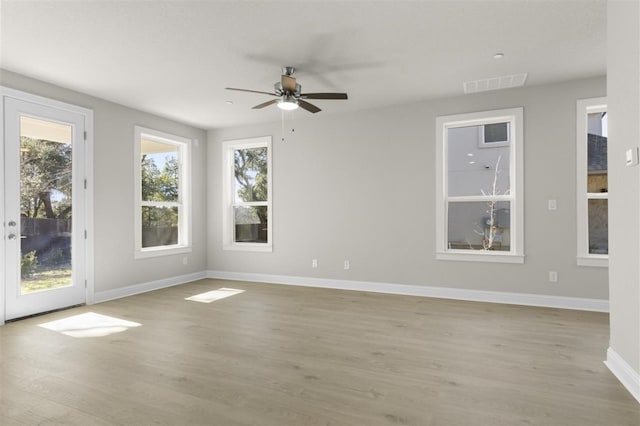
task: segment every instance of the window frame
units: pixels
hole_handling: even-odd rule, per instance
[[[577,240],[577,266],[608,267],[609,254],[595,254],[589,253],[589,227],[588,204],[590,199],[603,199],[609,201],[608,193],[588,193],[588,114],[607,111],[607,98],[603,97],[576,100],[576,178],[577,204],[576,208]]]
[[[523,178],[524,174],[523,159],[524,132],[523,127],[523,107],[441,116],[436,116],[436,260],[443,260],[507,263],[524,263],[524,220],[523,197]],[[448,196],[448,132],[450,128],[485,125],[500,122],[509,122],[510,156],[509,160],[510,174],[510,191],[508,195],[490,196]],[[450,202],[479,201],[490,200],[510,202],[510,251],[473,250],[448,248],[447,240],[448,230],[448,208]]]
[[[223,141],[222,145],[223,201],[222,199],[223,250],[263,252],[273,252],[273,211],[272,202],[273,198],[272,183],[272,136],[263,136],[252,138]],[[267,205],[267,243],[251,242],[235,242],[235,237],[234,207],[238,205],[234,200],[235,167],[234,158],[234,151],[241,149],[267,148],[267,202],[248,202],[239,204],[250,206]]]
[[[134,186],[134,229],[135,237],[134,258],[138,259],[188,253],[192,251],[191,243],[192,239],[191,218],[192,211],[191,202],[191,184],[190,180],[191,156],[191,148],[192,140],[187,138],[136,125],[134,129]],[[142,178],[141,155],[143,138],[159,143],[170,145],[178,147],[178,165],[179,169],[178,198],[177,202],[166,202],[146,201],[142,200]],[[170,245],[148,247],[142,247],[142,208],[147,205],[154,207],[178,207],[178,244]]]

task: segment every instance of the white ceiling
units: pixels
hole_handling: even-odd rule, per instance
[[[560,1],[556,0],[466,1],[71,1],[35,1],[1,0],[1,68],[204,128],[225,127],[280,119],[280,111],[274,105],[259,111],[250,108],[271,98],[265,95],[226,91],[224,87],[237,87],[270,92],[284,65],[293,65],[304,92],[348,92],[349,101],[312,101],[324,110],[318,114],[333,114],[462,94],[464,81],[528,72],[527,86],[601,75],[606,73],[606,0]],[[492,58],[497,51],[506,54],[502,60]],[[300,109],[293,114],[311,115]]]

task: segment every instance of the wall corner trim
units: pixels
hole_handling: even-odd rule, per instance
[[[189,274],[167,278],[149,282],[137,284],[125,287],[97,292],[94,293],[94,303],[99,303],[147,292],[164,288],[178,285],[206,278],[206,272],[197,272]]]
[[[636,400],[640,403],[640,373],[635,371],[613,348],[609,347],[607,350],[607,358],[604,363],[618,380],[620,381]]]
[[[456,288],[387,283],[290,276],[210,270],[205,273],[207,278],[223,279],[239,281],[246,281],[336,289],[383,293],[472,301],[520,305],[600,312],[609,312],[609,300],[518,293],[475,290]]]

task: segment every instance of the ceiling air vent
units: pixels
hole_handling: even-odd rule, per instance
[[[510,88],[523,86],[527,77],[527,73],[522,73],[520,74],[509,75],[464,82],[463,85],[465,94]]]

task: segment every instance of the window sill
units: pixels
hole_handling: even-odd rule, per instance
[[[189,246],[163,246],[165,247],[150,248],[142,250],[135,250],[134,254],[134,258],[137,259],[151,258],[156,257],[172,255],[183,254],[192,252],[192,248]]]
[[[608,267],[609,265],[608,259],[608,255],[591,255],[587,256],[577,256],[577,266],[602,267]]]
[[[524,264],[524,260],[525,256],[521,254],[503,253],[492,251],[482,251],[470,252],[467,250],[462,250],[458,251],[454,250],[443,252],[436,252],[436,259],[439,260],[472,262],[499,263],[505,263]]]
[[[228,251],[238,251],[259,252],[272,252],[272,244],[252,243],[233,243],[231,244],[226,244],[223,246],[223,250]]]

